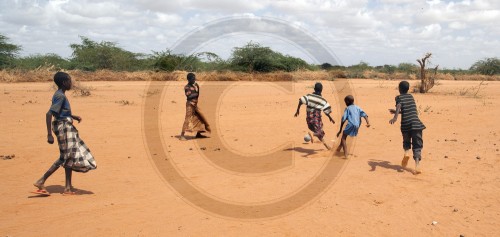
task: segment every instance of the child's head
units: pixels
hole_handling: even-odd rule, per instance
[[[406,94],[409,90],[410,84],[406,81],[401,81],[399,84],[398,88],[401,95],[402,94]]]
[[[346,104],[346,106],[350,106],[350,105],[354,104],[354,97],[351,95],[347,95],[344,99],[344,100]]]
[[[196,77],[194,73],[188,73],[187,75],[187,79],[190,84],[192,84],[196,81]]]
[[[316,94],[321,94],[322,92],[323,87],[321,83],[319,82],[317,82],[314,86],[314,90]]]
[[[71,80],[71,78],[69,74],[64,72],[57,72],[54,76],[54,81],[55,83],[58,87],[60,89],[70,90],[72,85]]]

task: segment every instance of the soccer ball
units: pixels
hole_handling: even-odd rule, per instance
[[[310,142],[311,140],[311,138],[309,134],[306,134],[304,137],[304,141],[306,142]]]

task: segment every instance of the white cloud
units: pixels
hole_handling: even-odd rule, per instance
[[[467,28],[467,25],[466,24],[462,22],[461,22],[456,21],[452,22],[447,26],[451,29],[457,30],[461,30]]]
[[[433,24],[429,25],[424,27],[424,28],[419,34],[420,37],[425,39],[439,37],[441,32],[441,26],[438,24]]]
[[[305,29],[327,44],[337,55],[343,63],[348,65],[366,61],[372,65],[395,64],[402,62],[414,62],[415,58],[428,51],[432,51],[441,65],[448,67],[458,67],[467,68],[476,60],[486,57],[499,56],[500,23],[500,0],[462,0],[457,1],[437,0],[423,1],[401,0],[258,0],[251,1],[227,0],[169,0],[165,1],[151,0],[122,0],[118,1],[100,0],[65,1],[5,0],[0,2],[0,34],[10,37],[13,42],[23,46],[23,55],[54,52],[66,57],[71,54],[68,44],[80,42],[78,35],[87,36],[96,41],[106,40],[119,43],[120,46],[130,51],[148,53],[152,50],[159,51],[170,47],[185,34],[212,21],[225,17],[258,16],[272,17],[286,21],[290,24]],[[253,39],[259,39],[278,49],[291,52],[297,50],[286,44],[253,34],[242,37],[229,37],[226,41],[207,48],[227,53],[231,49],[223,49],[224,46],[231,47],[241,45]],[[468,57],[459,57],[462,52]],[[257,27],[270,27],[261,24]]]

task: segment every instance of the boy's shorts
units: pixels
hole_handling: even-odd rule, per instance
[[[357,136],[359,128],[355,126],[350,123],[348,123],[345,128],[343,132],[343,133],[348,135],[351,136]]]
[[[403,141],[403,148],[406,150],[412,149],[413,151],[413,158],[416,160],[421,160],[421,151],[423,147],[423,134],[422,130],[412,130],[408,131],[402,131]]]

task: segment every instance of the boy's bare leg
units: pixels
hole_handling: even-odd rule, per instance
[[[183,130],[180,135],[179,140],[183,141],[187,141],[187,140],[184,135],[185,135],[185,133]]]
[[[75,193],[72,188],[72,169],[70,168],[65,168],[65,188],[63,194],[70,195],[75,194]]]
[[[331,150],[331,147],[327,144],[326,143],[322,137],[321,139],[318,133],[313,133],[314,136],[318,137],[318,138],[328,150]],[[313,139],[311,135],[311,142],[313,142]]]
[[[404,156],[401,162],[401,166],[404,168],[406,168],[408,163],[409,157],[410,159],[409,152],[411,150],[405,150],[404,155]]]
[[[323,140],[325,139],[320,139],[320,140],[327,149],[327,150],[331,150],[331,147]]]
[[[344,151],[344,155],[347,160],[348,157],[348,151],[346,142],[347,134],[343,133],[341,140],[341,144]]]
[[[336,152],[340,152],[343,146],[342,145],[342,140],[336,150]]]
[[[314,143],[313,134],[312,136],[310,132],[308,132],[308,134],[310,137],[311,138],[310,142],[313,143]]]
[[[33,185],[39,189],[37,190],[42,190],[46,191],[46,189],[44,185],[45,181],[60,167],[57,165],[52,165],[40,179],[36,181]]]
[[[415,174],[420,174],[421,172],[420,163],[419,165],[419,161],[417,158],[415,161]]]
[[[200,132],[197,132],[196,136],[194,137],[199,138],[208,138],[208,137],[204,135]]]

